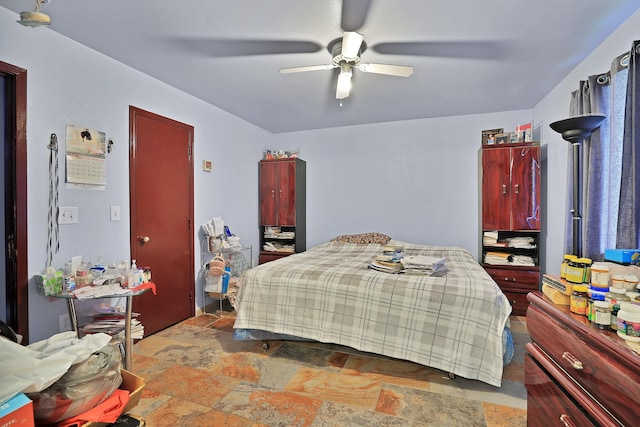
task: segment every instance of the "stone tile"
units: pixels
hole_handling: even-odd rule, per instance
[[[483,402],[482,405],[487,427],[526,427],[527,423],[526,414],[526,409],[520,409]]]
[[[218,330],[222,330],[228,332],[233,332],[233,326],[235,322],[235,316],[231,317],[223,317],[218,319],[214,322],[212,323],[210,327],[211,327]]]
[[[225,332],[208,327],[195,326],[189,324],[181,323],[159,332],[153,336],[169,338],[178,341],[194,344],[203,345],[207,343],[214,342],[221,334],[225,334]]]
[[[199,427],[251,427],[257,425],[251,421],[237,415],[215,410],[211,410],[211,411],[199,414],[189,419],[189,424],[184,424],[188,426]]]
[[[276,345],[272,346],[269,350],[265,351],[263,348],[263,342],[258,340],[235,340],[232,333],[219,330],[212,329],[210,330],[218,334],[215,339],[207,341],[207,346],[210,350],[229,354],[239,352],[250,352],[258,354],[270,354],[277,350],[278,346]]]
[[[174,363],[169,361],[164,361],[157,358],[134,353],[131,358],[132,366],[132,371],[134,374],[147,380],[161,374],[165,370],[174,365]]]
[[[164,403],[150,414],[144,417],[145,421],[145,425],[156,427],[169,427],[197,425],[190,422],[195,418],[210,411],[207,406],[200,405],[191,401],[177,398],[171,398]]]
[[[526,401],[527,397],[524,383],[506,380],[503,380],[500,388],[479,381],[458,377],[452,380],[444,373],[438,373],[430,376],[430,391],[460,398],[478,401],[484,401],[522,409],[526,409]]]
[[[338,426],[361,427],[395,427],[410,426],[409,421],[398,417],[387,415],[383,413],[360,409],[349,406],[331,402],[325,402],[320,409],[311,427],[333,427]]]
[[[229,377],[217,375],[198,369],[177,365],[168,369],[159,377],[147,381],[145,388],[170,395],[170,396],[191,401],[198,404],[210,407],[230,392],[240,381]]]
[[[301,345],[294,343],[285,342],[270,357],[287,360],[296,365],[335,371],[339,371],[345,364],[349,356],[348,354]]]
[[[262,361],[266,360],[267,356],[259,356],[253,353],[238,352],[238,353],[227,354],[215,362],[206,367],[207,371],[216,374],[229,376],[247,382],[256,383],[260,383],[260,373]]]
[[[149,415],[155,411],[172,397],[161,392],[150,389],[146,386],[143,390],[139,403],[133,408],[131,412],[140,416],[145,417]]]
[[[369,378],[376,381],[421,389],[427,389],[429,384],[429,376],[433,369],[422,365],[406,361],[390,359],[386,360],[361,356],[350,355],[341,372],[345,375],[358,375]]]
[[[217,321],[217,317],[206,315],[200,315],[187,319],[179,323],[183,325],[188,325],[204,327],[211,325]]]
[[[286,390],[306,395],[325,401],[330,401],[364,409],[374,410],[381,387],[381,383],[366,377],[349,375],[342,375],[338,373],[303,367],[298,370],[297,372],[285,387]]]
[[[214,409],[237,415],[268,426],[299,427],[311,426],[322,404],[320,400],[290,392],[270,389],[253,384],[241,383],[214,406]]]
[[[156,351],[152,356],[158,359],[195,368],[203,368],[220,359],[226,355],[226,353],[219,352],[205,346],[198,345],[175,341],[173,343],[162,348]]]
[[[386,385],[382,388],[376,408],[377,412],[402,418],[409,421],[411,425],[447,427],[449,426],[484,427],[485,423],[481,403],[470,400],[453,398],[447,395],[393,385]]]
[[[168,346],[174,345],[178,343],[177,341],[155,334],[138,341],[133,347],[133,354],[140,354],[149,356],[153,356],[157,352],[163,349]]]

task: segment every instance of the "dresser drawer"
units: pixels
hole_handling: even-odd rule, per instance
[[[524,292],[515,292],[503,291],[509,302],[512,307],[512,315],[525,316],[529,303],[526,296],[528,294]]]
[[[569,314],[558,311],[557,316],[553,316],[533,303],[527,311],[527,326],[533,342],[569,377],[590,394],[597,397],[597,401],[624,425],[637,425],[637,415],[640,404],[640,384],[638,380],[638,369],[640,357],[622,344],[616,346],[606,345],[612,339],[607,332],[600,332],[589,325],[578,322]],[[529,298],[535,303],[537,297]]]
[[[538,270],[522,269],[512,269],[484,266],[485,269],[489,275],[493,278],[503,291],[535,291],[539,290],[540,282],[540,273]]]
[[[292,254],[293,253],[285,252],[277,252],[261,251],[259,254],[259,264],[263,264],[272,261],[283,258]]]
[[[557,384],[553,379],[536,361],[530,354],[525,354],[525,381],[527,392],[527,427],[573,426],[597,426],[583,411],[579,405],[561,388]]]

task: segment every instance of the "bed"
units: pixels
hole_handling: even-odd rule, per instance
[[[382,252],[382,244],[332,241],[249,270],[242,277],[236,306],[237,314],[234,326],[236,332],[257,331],[348,346],[358,350],[415,362],[470,379],[474,379],[499,387],[502,376],[508,320],[512,307],[497,285],[468,251],[462,248],[418,245],[392,240],[387,244],[404,246],[406,255],[424,255],[445,258],[448,271],[440,277],[422,275],[392,274],[369,269],[369,265]]]

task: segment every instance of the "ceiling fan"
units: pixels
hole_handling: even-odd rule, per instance
[[[366,45],[363,34],[353,31],[345,31],[342,38],[335,39],[329,44],[328,49],[332,56],[332,63],[328,64],[283,68],[279,71],[284,74],[340,68],[340,73],[337,80],[336,99],[341,100],[349,96],[351,88],[351,80],[354,67],[363,72],[380,74],[403,77],[409,77],[413,72],[413,67],[409,66],[366,63],[361,63],[361,55],[366,49]]]
[[[284,74],[310,71],[336,69],[340,70],[336,90],[336,98],[342,100],[350,95],[350,85],[354,68],[362,72],[407,77],[414,71],[412,66],[365,63],[361,62],[361,56],[367,48],[379,54],[430,57],[476,59],[499,59],[505,51],[506,45],[500,41],[485,40],[413,41],[385,42],[367,46],[363,35],[357,32],[363,27],[368,15],[372,0],[342,0],[341,19],[340,25],[343,32],[343,36],[330,42],[326,47],[332,56],[332,61],[328,64],[283,68],[279,71]],[[323,46],[314,41],[267,39],[258,40],[246,39],[231,39],[189,38],[172,39],[173,43],[178,43],[181,49],[197,50],[209,57],[226,57],[304,53],[314,53],[322,50]]]

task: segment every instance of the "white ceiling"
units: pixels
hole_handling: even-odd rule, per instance
[[[28,31],[55,31],[246,120],[273,133],[389,121],[459,115],[531,108],[640,6],[636,0],[288,0],[52,0],[41,9],[53,19],[50,28],[39,28]],[[414,74],[405,78],[354,71],[352,92],[341,107],[335,97],[337,69],[291,74],[279,74],[279,68],[331,63],[331,56],[326,48],[330,41],[341,36],[344,30],[357,30],[364,35],[368,48],[362,55],[363,62],[414,66]],[[36,0],[0,0],[0,6],[16,12],[33,9]],[[395,49],[396,54],[383,53],[386,49]],[[347,11],[343,21],[343,2]]]

